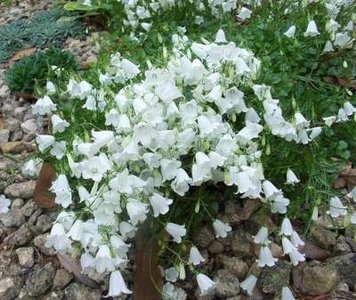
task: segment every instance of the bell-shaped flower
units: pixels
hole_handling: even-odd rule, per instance
[[[44,116],[42,115],[50,114],[51,112],[56,110],[56,104],[54,104],[50,97],[46,96],[42,97],[44,98],[39,98],[36,103],[36,104],[32,106],[32,111],[34,115],[39,115]]]
[[[297,249],[292,250],[289,254],[289,256],[291,261],[294,266],[298,265],[299,262],[301,262],[305,261],[305,255],[300,253]]]
[[[237,135],[237,140],[241,142],[242,143],[246,143],[250,141],[255,138],[257,138],[260,132],[262,131],[263,127],[260,125],[256,123],[252,123],[248,121],[246,122],[246,126],[239,131]]]
[[[292,234],[294,231],[291,223],[289,218],[284,218],[281,225],[281,229],[280,234],[283,235],[288,236],[292,235]]]
[[[226,237],[228,232],[230,232],[232,229],[229,225],[224,223],[217,219],[213,222],[213,226],[215,233],[216,238],[220,238],[218,237],[224,238]]]
[[[281,299],[282,300],[295,300],[295,299],[292,292],[289,288],[290,287],[285,286],[283,288],[282,286]]]
[[[257,277],[251,274],[251,275],[248,276],[244,281],[240,283],[240,287],[249,295],[252,296],[254,288],[255,288],[257,281]]]
[[[52,127],[53,133],[59,132],[60,133],[64,132],[65,130],[69,125],[70,124],[66,121],[62,119],[57,115],[52,115],[51,117]]]
[[[164,181],[170,180],[176,177],[179,169],[181,165],[181,162],[177,160],[163,159],[161,161],[161,169],[162,177]]]
[[[102,179],[105,173],[112,168],[112,163],[107,157],[105,153],[100,153],[100,155],[99,156],[95,156],[87,160],[82,162],[82,177],[85,179],[91,179],[96,182],[100,182]]]
[[[46,85],[46,89],[49,95],[50,94],[54,94],[56,91],[56,87],[52,81],[47,81]]]
[[[314,20],[311,20],[308,24],[307,28],[304,34],[305,37],[313,37],[319,35],[320,35],[319,30],[318,32],[317,26]]]
[[[258,233],[254,237],[254,243],[259,244],[267,244],[269,242],[268,239],[268,231],[267,227],[263,226],[259,229]]]
[[[296,27],[297,26],[293,25],[289,27],[287,31],[283,33],[283,35],[289,38],[293,38],[295,37]]]
[[[288,169],[287,172],[286,176],[287,178],[286,184],[289,184],[294,185],[295,183],[299,183],[300,181],[293,171],[290,169]]]
[[[351,198],[355,203],[356,201],[356,185],[347,195],[347,197]]]
[[[37,145],[38,143],[38,147],[39,151],[43,153],[45,150],[52,146],[55,141],[55,140],[54,136],[50,135],[37,135],[36,140]]]
[[[189,185],[190,185],[192,180],[191,179],[188,175],[184,169],[180,168],[181,169],[178,169],[176,177],[171,184],[171,187],[174,192],[181,196],[185,196],[184,195],[189,189]]]
[[[179,225],[174,223],[168,222],[170,223],[167,223],[165,228],[168,233],[172,236],[174,241],[177,243],[181,243],[182,239],[183,238],[181,237],[186,235],[186,229],[184,225]]]
[[[244,21],[250,18],[252,13],[253,12],[249,9],[245,7],[242,7],[240,11],[238,12],[237,17],[242,21]]]
[[[113,297],[120,296],[122,293],[127,294],[132,294],[132,291],[128,289],[120,271],[118,270],[114,270],[116,271],[111,272],[109,282],[109,289],[108,293],[106,297],[111,296],[109,297]]]
[[[172,267],[165,270],[165,279],[170,282],[176,282],[179,276],[179,274],[176,268],[177,267]]]
[[[72,196],[71,191],[66,175],[62,174],[60,174],[57,178],[52,184],[50,190],[56,195],[55,200],[56,203],[61,205],[65,208],[72,204]]]
[[[305,245],[305,244],[296,231],[293,231],[291,235],[291,241],[294,246],[297,247]]]
[[[4,214],[8,212],[9,211],[9,207],[11,204],[11,200],[7,199],[4,195],[0,195],[0,213],[4,213]]]
[[[131,238],[133,238],[135,235],[136,230],[138,229],[129,223],[124,221],[119,224],[119,231],[121,235],[124,239]]]
[[[79,220],[76,220],[68,232],[67,235],[69,237],[73,240],[76,241],[80,241],[83,235],[83,221],[78,219]]]
[[[333,45],[332,45],[331,41],[327,41],[325,44],[324,48],[323,48],[322,52],[330,52],[334,51]]]
[[[330,200],[330,207],[328,213],[334,218],[336,218],[340,216],[345,216],[347,213],[347,206],[344,206],[339,197],[332,197]]]
[[[215,283],[215,282],[210,279],[210,278],[205,275],[200,273],[201,274],[198,274],[196,278],[197,278],[197,282],[200,289],[202,295],[203,295],[209,291],[210,289],[214,287]]]
[[[283,238],[282,236],[282,246],[284,253],[284,255],[288,254],[295,250],[296,250],[296,248],[288,238],[284,236]]]
[[[330,33],[334,33],[337,32],[341,25],[333,19],[330,19],[330,20],[326,22],[326,26],[325,27],[326,31]]]
[[[156,193],[154,193],[150,198],[150,203],[153,209],[154,215],[154,217],[158,217],[160,213],[161,214],[163,215],[166,214],[169,210],[169,204],[170,206],[173,202],[173,200],[168,198],[166,198]]]
[[[94,265],[95,258],[89,253],[88,252],[84,252],[81,256],[80,258],[80,262],[82,270],[83,273],[87,273],[87,270],[90,270]]]
[[[93,267],[95,268],[98,273],[102,273],[106,271],[110,272],[115,270],[115,262],[111,255],[111,251],[107,245],[100,245],[94,261],[93,263]]]
[[[270,267],[275,265],[275,263],[277,260],[277,259],[273,257],[271,250],[267,246],[263,245],[260,250],[259,257],[258,261],[257,259],[258,265],[258,266],[262,268],[262,267],[266,266],[266,265]]]
[[[66,142],[64,141],[56,142],[56,140],[53,144],[51,151],[50,149],[50,154],[55,157],[56,157],[57,160],[61,160],[63,157],[66,151]]]
[[[269,199],[275,198],[276,196],[281,194],[281,191],[274,186],[270,181],[266,180],[262,182],[262,185],[263,191],[265,195],[266,198]]]
[[[204,257],[201,254],[197,248],[198,247],[192,246],[190,250],[189,259],[189,263],[193,264],[194,265],[199,265],[200,263],[205,261]]]
[[[225,43],[227,42],[224,31],[221,29],[219,29],[215,37],[215,43]]]
[[[126,209],[130,219],[131,225],[136,226],[137,224],[146,220],[148,211],[147,204],[141,202],[137,200],[129,198],[128,201],[126,205]]]
[[[64,251],[68,250],[72,248],[70,239],[66,236],[65,231],[63,224],[57,223],[55,223],[52,228],[50,234],[47,238],[47,240],[45,244],[46,247],[53,247],[58,251]]]
[[[335,37],[334,46],[339,47],[343,47],[349,44],[349,43],[352,44],[352,39],[348,33],[349,32],[344,32],[340,33],[336,33]]]
[[[287,208],[290,202],[290,200],[286,198],[282,195],[277,195],[274,199],[270,200],[271,208],[271,212],[274,213],[278,213],[283,214],[287,212]]]

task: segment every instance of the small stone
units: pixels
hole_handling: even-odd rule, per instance
[[[233,254],[239,257],[243,257],[248,258],[252,256],[253,256],[253,247],[252,243],[248,240],[246,236],[247,232],[243,230],[238,230],[233,233],[233,234],[231,242],[231,248],[233,252]]]
[[[276,263],[275,267],[263,268],[260,276],[259,277],[259,285],[262,291],[267,294],[272,294],[280,292],[283,286],[288,286],[290,278],[291,270],[291,264],[281,260]]]
[[[205,248],[209,246],[210,244],[215,238],[213,230],[208,226],[203,226],[198,232],[198,233],[194,238],[195,243],[198,247],[199,248]]]
[[[48,263],[43,267],[38,267],[33,270],[29,275],[26,281],[26,287],[28,291],[30,296],[38,296],[42,295],[51,287],[53,278],[54,278],[56,269],[55,268],[52,263]]]
[[[5,189],[5,195],[11,198],[17,198],[28,199],[32,197],[33,193],[36,183],[36,181],[32,180],[20,183],[16,183],[12,184]]]
[[[226,299],[226,297],[230,297],[235,296],[240,293],[240,285],[239,280],[236,275],[231,272],[228,270],[223,269],[217,271],[217,275],[214,277],[213,281],[216,283],[215,288],[216,296],[221,298]]]
[[[28,109],[25,107],[16,107],[14,111],[14,115],[17,120],[22,121],[24,118],[25,114]]]
[[[23,133],[21,129],[20,128],[16,130],[11,133],[10,137],[10,141],[21,141],[22,137],[23,137]]]
[[[211,254],[219,254],[223,252],[224,251],[224,247],[222,243],[221,243],[217,240],[215,240],[209,245],[208,250]]]
[[[57,269],[53,282],[53,288],[56,289],[64,289],[70,282],[73,278],[73,277],[74,276],[64,269],[59,269],[58,271]]]
[[[4,226],[9,227],[19,227],[25,222],[25,218],[22,214],[20,209],[13,209],[15,210],[10,210],[8,213],[4,214],[0,214],[0,220],[3,224]]]
[[[337,291],[346,292],[350,291],[349,290],[349,287],[347,283],[339,283],[336,288]]]
[[[41,300],[64,300],[65,298],[65,296],[64,291],[60,290],[56,290],[58,291],[52,291],[48,293],[43,296],[42,296]]]
[[[65,288],[65,299],[68,300],[96,300],[101,299],[101,291],[97,289],[92,289],[84,285],[74,282]]]
[[[52,219],[47,215],[40,215],[37,220],[36,225],[36,226],[41,233],[44,233],[50,229],[51,229],[52,225]]]
[[[11,277],[5,277],[0,279],[0,299],[12,300],[13,299],[19,294],[19,289],[21,285],[21,281],[17,278]]]
[[[32,214],[28,220],[28,224],[32,226],[36,223],[36,221],[41,214],[42,214],[43,210],[40,208],[38,209]]]
[[[7,128],[10,132],[14,132],[18,129],[20,128],[20,122],[16,119],[12,117],[7,117],[4,121],[5,128]]]
[[[20,198],[15,199],[12,203],[11,208],[14,209],[20,209],[22,208],[24,204],[24,200]],[[21,212],[22,214],[22,211]]]
[[[32,234],[30,230],[29,229],[27,224],[23,224],[18,230],[9,235],[4,239],[4,243],[13,246],[22,246],[28,243],[32,238]]]
[[[311,232],[312,236],[318,245],[325,249],[331,250],[336,244],[336,234],[333,232],[324,228],[317,226]]]
[[[25,217],[30,217],[38,207],[37,206],[33,200],[29,200],[21,209],[22,213]]]
[[[33,135],[34,136],[35,136],[37,129],[37,124],[35,119],[30,119],[28,120],[27,120],[21,124],[21,128],[24,133]]]
[[[6,154],[18,154],[23,152],[27,150],[25,143],[24,143],[20,141],[15,141],[17,142],[7,142],[6,144],[2,145],[1,146],[1,151]]]
[[[339,275],[337,271],[333,266],[326,264],[314,261],[309,263],[303,268],[302,273],[302,284],[304,289],[308,294],[313,295],[317,295],[326,294],[336,287],[340,280]]]
[[[16,249],[16,253],[18,257],[19,263],[22,266],[26,268],[31,268],[34,264],[34,249],[31,247],[22,247],[24,248],[20,248]]]
[[[351,249],[350,245],[347,242],[345,237],[344,236],[340,236],[337,240],[335,245],[334,248],[334,253],[339,255],[342,254],[346,254],[352,252]]]
[[[239,280],[244,279],[249,269],[247,263],[243,260],[237,257],[230,257],[226,255],[218,255],[217,259],[224,267],[226,269],[230,271],[238,277]]]
[[[0,130],[0,147],[6,144],[9,140],[10,135],[10,131],[7,129],[4,129]]]
[[[45,246],[45,244],[47,241],[47,236],[49,235],[47,232],[46,234],[42,234],[35,237],[33,240],[34,245],[46,256],[52,256],[56,254],[55,250],[51,247],[51,248]]]

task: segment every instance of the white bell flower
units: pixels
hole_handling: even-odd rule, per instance
[[[352,40],[353,39],[349,36],[348,32],[344,32],[342,33],[336,33],[335,37],[334,46],[339,47],[343,47],[349,44]]]
[[[179,274],[176,268],[174,267],[172,267],[165,270],[165,279],[170,282],[176,282],[179,276]]]
[[[121,235],[124,239],[131,238],[133,238],[135,235],[136,230],[138,229],[129,223],[124,221],[119,223],[119,231]]]
[[[305,261],[305,255],[300,253],[297,249],[292,250],[289,254],[289,256],[291,261],[294,266],[298,265],[299,262],[301,262]]]
[[[103,178],[104,174],[112,168],[112,163],[107,157],[105,153],[100,153],[99,156],[95,156],[91,158],[88,160],[82,162],[82,177],[85,179],[91,179],[96,182],[100,182]]]
[[[210,279],[210,278],[205,275],[200,273],[201,274],[198,274],[196,278],[197,278],[197,282],[200,289],[202,296],[215,286],[216,283]]]
[[[169,204],[170,206],[173,202],[173,200],[171,199],[166,198],[162,196],[157,193],[154,193],[150,198],[150,203],[153,209],[154,215],[154,217],[158,217],[161,213],[162,215],[166,214],[169,210]]]
[[[171,180],[177,176],[178,171],[181,166],[181,162],[177,160],[171,159],[162,159],[160,165],[161,165],[161,169],[162,177],[164,181]]]
[[[47,238],[47,240],[45,244],[46,247],[53,247],[58,251],[64,251],[69,250],[72,248],[70,239],[66,236],[64,228],[62,224],[56,223],[52,227],[50,235]]]
[[[290,169],[288,169],[287,172],[286,176],[287,178],[286,184],[294,185],[295,184],[300,182],[300,181],[293,171]]]
[[[289,288],[290,287],[285,286],[283,288],[282,286],[281,300],[295,300],[295,299],[292,292]]]
[[[317,26],[314,20],[311,20],[308,24],[307,28],[304,34],[305,37],[314,37],[318,35],[320,35],[319,30],[318,32]]]
[[[35,104],[36,105],[32,105],[32,111],[34,115],[39,115],[43,116],[47,114],[51,114],[54,111],[56,111],[56,104],[54,104],[50,97],[46,96],[42,97],[44,98],[39,98]]]
[[[249,275],[244,281],[240,283],[240,287],[249,295],[251,296],[256,285],[257,281],[257,277],[253,275]]]
[[[274,186],[270,181],[266,180],[262,182],[262,185],[263,191],[267,199],[272,199],[276,197],[276,196],[281,194],[281,191]]]
[[[325,45],[322,52],[330,52],[334,51],[333,45],[332,45],[331,41],[327,41],[325,44]]]
[[[56,91],[56,87],[52,81],[47,81],[46,84],[46,89],[49,95],[50,94],[54,94]]]
[[[174,223],[168,222],[170,223],[167,223],[165,228],[168,233],[172,236],[174,241],[179,244],[182,240],[182,237],[186,235],[186,229],[184,225],[179,225]]]
[[[56,195],[55,198],[55,203],[62,205],[65,208],[72,204],[72,196],[71,189],[68,182],[66,175],[62,174],[60,174],[57,178],[52,184],[51,188],[49,189]]]
[[[0,213],[4,213],[4,214],[8,212],[9,211],[9,207],[11,204],[11,200],[8,199],[4,196],[6,195],[0,195]]]
[[[45,150],[52,146],[55,141],[55,140],[54,136],[50,135],[37,135],[36,140],[37,145],[38,143],[38,147],[39,151],[43,153]]]
[[[259,230],[257,234],[253,237],[254,239],[254,243],[259,244],[267,244],[269,242],[268,239],[268,228],[264,226],[262,226]]]
[[[283,235],[287,236],[291,236],[294,231],[291,223],[289,218],[284,218],[282,222],[280,234]]]
[[[258,261],[257,259],[258,265],[258,266],[262,268],[262,267],[266,266],[266,265],[270,267],[274,266],[277,259],[273,257],[271,250],[266,246],[262,246],[260,250],[259,257]]]
[[[242,7],[240,11],[238,12],[237,16],[240,20],[244,21],[250,18],[252,13],[253,12],[249,9],[245,7]]]
[[[63,157],[65,153],[66,149],[66,143],[65,141],[61,141],[59,142],[54,142],[51,151],[50,149],[50,154],[56,157],[57,160],[61,160]]]
[[[67,127],[69,127],[69,123],[66,121],[62,119],[57,115],[52,115],[51,117],[52,127],[53,133],[59,132],[60,133],[64,132]]]
[[[295,37],[296,27],[297,26],[293,25],[289,27],[287,31],[283,33],[283,35],[289,38],[293,38]]]
[[[296,231],[293,231],[291,235],[291,241],[294,246],[297,247],[305,245],[304,240],[303,242],[299,235]]]
[[[184,196],[185,194],[189,189],[189,187],[192,181],[184,169],[181,168],[177,170],[176,178],[172,181],[171,186],[172,190],[176,193],[181,196]]]
[[[215,233],[216,238],[220,238],[218,237],[224,238],[228,235],[226,234],[232,230],[232,228],[230,226],[224,223],[217,219],[213,221],[213,226]]]
[[[113,297],[120,296],[122,293],[127,294],[132,294],[132,291],[128,289],[120,271],[118,270],[114,270],[116,271],[111,272],[109,282],[109,290],[107,296]]]
[[[25,163],[21,169],[22,174],[29,177],[38,176],[41,168],[42,162],[40,159],[31,159]]]
[[[227,42],[224,31],[221,29],[219,29],[215,37],[215,43],[227,43]]]
[[[205,261],[204,257],[201,254],[197,248],[198,247],[192,246],[190,250],[189,259],[189,263],[193,264],[194,265],[199,265],[200,263]]]
[[[282,245],[284,253],[284,255],[288,254],[295,250],[296,250],[296,248],[288,238],[284,236],[283,238],[282,236]]]
[[[95,258],[89,253],[88,252],[84,252],[81,256],[80,258],[80,262],[82,270],[83,273],[87,273],[87,270],[93,267],[94,265]]]
[[[330,200],[330,208],[328,212],[333,218],[336,218],[340,216],[345,216],[347,213],[347,206],[344,206],[339,197],[332,197]]]
[[[283,214],[287,212],[287,208],[290,203],[290,200],[286,198],[283,195],[279,194],[281,195],[276,195],[276,197],[275,198],[270,200],[271,208],[271,212],[273,213],[277,213]]]
[[[337,117],[335,116],[331,116],[329,117],[324,117],[323,119],[325,123],[325,125],[329,127],[336,121]]]
[[[128,201],[126,205],[126,209],[128,214],[130,218],[130,221],[133,226],[136,226],[138,223],[143,222],[146,220],[148,211],[147,204],[141,202],[137,200],[129,198]]]
[[[115,262],[111,255],[111,253],[110,248],[106,245],[100,245],[97,253],[94,260],[93,265],[96,270],[98,273],[102,273],[106,271],[110,272],[115,270]]]
[[[355,203],[356,201],[356,185],[347,195],[347,197],[351,198]]]

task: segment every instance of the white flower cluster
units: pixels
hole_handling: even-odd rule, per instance
[[[261,132],[268,128],[273,134],[298,143],[307,143],[320,133],[320,127],[309,128],[310,123],[298,111],[293,121],[289,122],[284,119],[277,100],[272,99],[269,86],[253,85],[260,69],[260,62],[251,52],[226,41],[224,32],[220,29],[214,43],[189,43],[186,37],[175,37],[177,45],[164,68],[151,67],[143,72],[133,63],[117,54],[113,55],[108,73],[100,75],[99,81],[101,85],[98,89],[86,81],[70,80],[64,93],[86,112],[101,114],[104,120],[102,126],[85,133],[76,130],[74,124],[67,120],[48,95],[40,99],[33,107],[33,112],[40,115],[51,115],[54,135],[37,135],[38,150],[65,162],[72,174],[60,173],[51,188],[56,200],[65,210],[59,214],[46,244],[59,251],[72,252],[76,244],[81,246],[81,262],[83,271],[111,272],[110,282],[120,282],[110,286],[109,296],[130,293],[119,271],[127,265],[128,239],[134,236],[138,225],[146,220],[149,215],[157,218],[168,213],[171,206],[193,186],[199,186],[207,182],[222,182],[229,186],[235,186],[238,193],[243,197],[259,198],[270,206],[273,213],[286,213],[289,201],[278,188],[264,178],[259,141]],[[284,252],[296,264],[305,258],[296,248],[303,244],[297,233],[284,220],[281,233]],[[258,262],[259,266],[274,265],[275,259],[268,247],[268,232],[262,227],[254,242],[262,244]],[[252,87],[259,100],[263,102],[265,127],[257,111],[246,100],[240,87],[247,88]],[[187,232],[185,225],[165,221],[165,229],[176,243],[181,243]],[[216,237],[226,237],[231,227],[218,220],[213,220]],[[194,266],[205,260],[196,248],[192,246],[188,262]],[[203,293],[214,284],[201,273],[196,279]],[[294,184],[300,182],[295,174],[288,169],[287,184]],[[119,91],[107,92],[110,82],[122,87]],[[81,205],[84,218],[79,217],[72,204]],[[168,284],[164,289],[173,293],[172,286]],[[236,122],[237,115],[242,121]]]

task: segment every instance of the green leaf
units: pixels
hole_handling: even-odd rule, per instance
[[[99,9],[101,8],[98,6],[91,6],[85,5],[81,3],[75,2],[70,2],[66,4],[65,4],[63,8],[68,11],[95,11]]]

